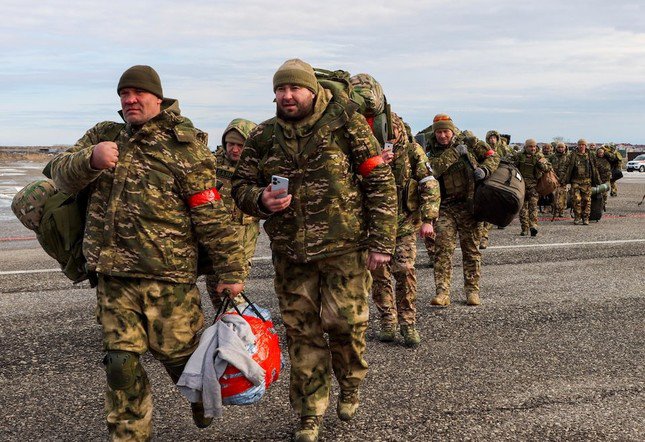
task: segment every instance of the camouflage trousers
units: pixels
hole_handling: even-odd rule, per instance
[[[478,223],[479,233],[480,237],[480,241],[486,239],[484,240],[488,240],[490,230],[494,224],[483,221]]]
[[[557,215],[562,216],[563,212],[565,211],[567,203],[567,185],[565,184],[563,185],[559,185],[555,190],[553,206],[554,214]]]
[[[574,182],[572,185],[572,203],[575,219],[588,219],[591,211],[591,186],[590,182],[578,183]]]
[[[99,275],[97,290],[97,320],[102,327],[103,337],[103,347],[105,351],[128,351],[142,356],[148,349],[154,357],[162,363],[175,382],[184,365],[197,346],[199,339],[197,335],[203,325],[200,294],[195,284],[179,284],[162,281]],[[113,441],[137,441],[150,440],[152,428],[152,397],[150,383],[142,365],[138,363],[135,384],[126,390],[113,390],[107,387],[105,404],[108,430]]]
[[[416,309],[417,283],[415,265],[417,249],[416,244],[416,238],[413,234],[397,238],[395,252],[393,260],[371,272],[373,280],[372,291],[372,298],[376,307],[380,314],[381,322],[386,323],[412,324],[416,323]],[[394,291],[392,287],[392,276],[396,284]],[[396,303],[394,296],[396,294]]]
[[[538,204],[539,196],[535,187],[526,187],[524,202],[519,214],[520,222],[522,231],[528,231],[532,227],[537,228],[538,222],[537,218],[538,212]]]
[[[246,269],[247,273],[251,266],[252,259],[255,253],[259,231],[259,223],[253,223],[242,226],[241,224],[236,230],[241,237],[247,265]],[[216,292],[216,288],[219,282],[219,276],[214,274],[205,276],[207,292],[215,310],[217,311],[222,304],[222,299]],[[238,305],[245,302],[242,296],[239,295],[234,298],[233,302]]]
[[[436,234],[432,234],[434,235],[423,238],[424,244],[430,260],[430,262],[434,262],[435,246]]]
[[[441,206],[438,219],[435,224],[436,240],[434,267],[434,276],[437,295],[450,295],[450,291],[452,275],[452,259],[458,236],[462,252],[463,264],[464,290],[466,295],[473,293],[479,293],[479,281],[481,273],[481,253],[479,249],[479,234],[478,223],[470,212],[466,203],[460,203],[448,206]]]
[[[371,285],[371,277],[366,265],[367,254],[364,250],[304,263],[296,263],[274,252],[273,259],[275,270],[275,290],[278,296],[281,314],[286,330],[288,350],[291,364],[290,377],[290,401],[293,408],[300,416],[323,415],[328,407],[332,370],[342,390],[358,389],[367,373],[367,364],[363,357],[366,345],[365,337],[369,316],[368,296]]]
[[[617,196],[617,186],[616,181],[610,181],[611,195],[613,196]]]

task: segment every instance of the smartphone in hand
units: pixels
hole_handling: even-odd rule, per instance
[[[271,179],[271,191],[285,190],[282,197],[286,197],[288,195],[289,187],[289,179],[278,175],[273,175]]]

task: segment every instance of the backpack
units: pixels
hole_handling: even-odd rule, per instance
[[[545,196],[551,194],[559,185],[559,181],[556,173],[551,169],[542,174],[542,175],[537,182],[536,187],[537,193],[541,196]]]
[[[476,188],[473,202],[474,208],[474,216],[477,221],[485,221],[501,227],[508,226],[519,212],[524,202],[525,188],[525,183],[517,168],[507,160],[502,159],[497,169]]]

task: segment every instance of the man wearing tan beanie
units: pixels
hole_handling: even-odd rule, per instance
[[[480,299],[481,253],[478,247],[480,237],[478,224],[473,214],[469,203],[474,197],[474,182],[482,180],[498,168],[500,159],[493,149],[483,141],[458,131],[450,116],[446,114],[437,114],[433,119],[432,132],[427,139],[425,147],[434,175],[440,183],[441,201],[438,218],[435,224],[436,240],[435,238],[434,274],[436,294],[431,301],[432,305],[447,307],[450,303],[452,268],[452,256],[458,240],[461,246],[463,261],[464,292],[467,304],[475,306],[480,304]]]
[[[369,272],[389,261],[395,248],[397,206],[396,185],[391,171],[380,156],[380,147],[364,117],[357,112],[357,106],[344,92],[327,90],[319,84],[311,66],[298,58],[283,63],[273,77],[277,116],[260,124],[248,139],[233,178],[233,196],[241,210],[249,215],[266,219],[264,226],[271,241],[275,271],[275,286],[286,331],[291,366],[290,381],[290,403],[301,419],[293,438],[298,442],[317,441],[323,415],[328,407],[332,372],[336,375],[340,389],[336,414],[343,422],[352,419],[359,407],[359,388],[367,372],[367,364],[363,357],[369,313],[368,299],[371,283]],[[276,175],[289,180],[287,192],[272,189],[272,178]]]
[[[567,171],[565,178],[565,183],[571,183],[572,203],[574,214],[574,225],[588,225],[591,211],[591,187],[601,183],[596,162],[596,156],[590,154],[587,150],[587,142],[584,138],[577,141],[577,150],[571,153]]]

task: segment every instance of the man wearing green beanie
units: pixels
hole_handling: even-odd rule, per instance
[[[283,63],[273,77],[277,116],[262,123],[250,134],[232,180],[232,194],[239,208],[249,215],[266,219],[264,227],[271,240],[275,278],[274,282],[286,331],[291,366],[290,381],[290,402],[301,420],[293,438],[300,442],[317,440],[323,416],[328,406],[332,371],[341,386],[336,415],[344,422],[352,419],[359,406],[359,388],[367,372],[367,364],[363,357],[365,349],[365,334],[369,317],[368,296],[371,284],[370,271],[389,261],[395,247],[397,198],[394,177],[380,155],[380,147],[364,117],[357,112],[358,106],[343,92],[333,93],[319,84],[311,66],[298,58]],[[288,191],[271,190],[274,176],[288,179]]]
[[[207,134],[194,127],[188,118],[181,116],[177,100],[164,98],[159,76],[152,67],[138,65],[125,70],[118,83],[117,90],[121,104],[121,115],[125,123],[101,122],[86,132],[73,147],[53,159],[47,167],[57,188],[68,194],[88,193],[88,200],[83,249],[89,271],[97,274],[97,318],[102,327],[107,380],[106,401],[107,426],[112,440],[148,440],[152,437],[152,388],[139,357],[148,351],[162,363],[174,382],[178,380],[187,361],[197,346],[203,322],[199,290],[196,285],[198,245],[202,246],[213,264],[203,272],[219,274],[218,293],[228,290],[233,297],[242,292],[245,275],[243,251],[234,231],[229,225],[229,216],[216,189],[215,160],[207,145]],[[201,403],[191,404],[194,421],[198,427],[207,427],[212,419]]]

